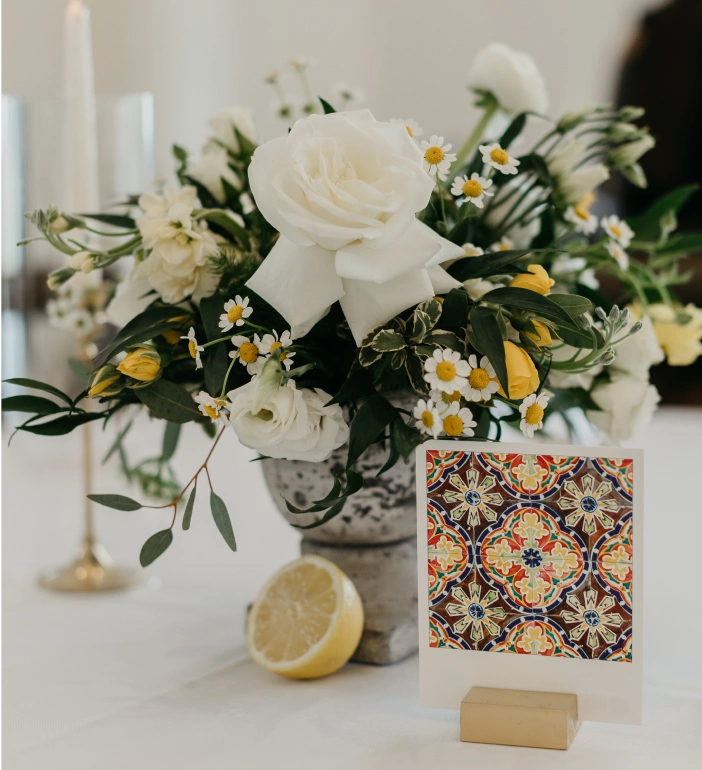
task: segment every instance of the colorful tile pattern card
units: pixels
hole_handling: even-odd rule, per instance
[[[639,723],[641,716],[641,491],[642,457],[637,451],[590,448],[437,441],[424,444],[417,449],[421,704],[455,709],[472,685],[577,693],[582,719]]]

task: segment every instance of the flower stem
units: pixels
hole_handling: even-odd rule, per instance
[[[233,366],[236,361],[236,357],[233,357],[229,366],[226,372],[222,388],[220,395],[220,399],[223,399],[224,397],[229,376]]]
[[[203,344],[202,347],[205,348],[216,344],[222,342],[226,341],[231,340],[231,336],[228,335],[209,342]]]
[[[498,109],[499,104],[495,101],[485,108],[484,114],[472,132],[465,141],[458,152],[456,160],[457,168],[459,168],[464,164],[466,159],[469,154],[478,144],[482,136],[490,121]]]

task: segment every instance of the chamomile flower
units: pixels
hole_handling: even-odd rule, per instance
[[[610,240],[604,245],[610,255],[618,264],[621,270],[625,271],[628,270],[629,264],[629,256],[622,246],[614,240]]]
[[[511,250],[515,248],[514,242],[509,238],[505,236],[499,241],[492,244],[488,249],[488,253],[495,252]]]
[[[227,332],[235,326],[243,326],[245,322],[244,319],[248,318],[253,312],[253,308],[249,307],[249,297],[243,298],[237,294],[234,300],[228,300],[224,305],[224,314],[220,315],[219,326],[222,331]]]
[[[477,208],[483,208],[483,200],[485,196],[491,197],[495,194],[486,190],[493,184],[492,180],[486,179],[482,177],[477,173],[473,173],[469,179],[467,175],[459,176],[455,178],[450,192],[456,197],[464,196],[464,203],[468,203],[472,202]]]
[[[454,391],[450,393],[438,390],[430,390],[430,397],[440,412],[442,412],[449,408],[452,403],[459,401],[462,395],[461,391]]]
[[[501,172],[507,174],[518,174],[517,167],[521,162],[511,157],[507,151],[500,147],[499,143],[493,143],[488,145],[482,145],[478,148],[482,154],[483,162]]]
[[[436,349],[431,357],[427,358],[424,365],[425,371],[424,378],[428,383],[431,389],[451,393],[458,391],[462,392],[466,387],[468,383],[467,377],[470,371],[468,363],[460,357],[460,353],[447,348],[443,350]]]
[[[474,435],[473,429],[477,424],[473,419],[472,412],[466,407],[461,408],[459,402],[453,402],[449,408],[442,416],[442,427],[445,434],[451,437],[465,436],[469,437]]]
[[[334,95],[340,104],[342,109],[346,109],[356,107],[365,101],[366,96],[364,91],[359,88],[354,88],[342,82],[335,85],[332,89]]]
[[[575,232],[586,234],[590,234],[596,231],[598,224],[598,220],[596,216],[590,213],[590,209],[596,198],[595,193],[591,191],[582,197],[574,206],[570,206],[566,211],[564,215],[565,219],[575,225]]]
[[[438,179],[443,181],[447,178],[449,169],[452,162],[456,160],[456,154],[448,152],[453,148],[451,144],[443,144],[444,139],[440,136],[432,135],[429,141],[422,140],[420,147],[423,154],[423,168],[432,176],[436,175]]]
[[[300,72],[304,72],[308,68],[317,64],[317,60],[309,57],[301,56],[294,56],[289,62],[290,67]]]
[[[190,355],[196,361],[196,369],[201,369],[203,366],[200,355],[204,350],[204,346],[198,345],[194,328],[191,327],[187,335],[179,337],[179,338],[188,340],[188,348]]]
[[[610,238],[614,239],[624,250],[629,246],[634,235],[634,233],[625,221],[619,219],[616,215],[612,215],[601,219],[601,226]]]
[[[416,139],[423,135],[423,130],[416,121],[410,118],[405,119],[397,118],[392,118],[389,122],[393,124],[403,125],[410,137]]]
[[[464,243],[461,248],[463,248],[464,252],[464,256],[471,257],[484,255],[484,251],[482,248],[478,247],[471,243]]]
[[[223,415],[222,411],[226,406],[227,403],[225,399],[216,399],[211,396],[205,391],[201,391],[194,397],[199,409],[203,415],[210,417],[214,423]],[[226,416],[226,411],[224,414]]]
[[[543,420],[545,409],[549,402],[549,398],[544,392],[539,395],[533,394],[526,397],[522,402],[519,408],[522,419],[520,423],[520,428],[526,437],[533,438],[534,432],[543,428]]]
[[[252,375],[258,374],[266,360],[260,353],[260,345],[261,341],[255,333],[253,341],[242,335],[234,335],[231,340],[237,349],[229,353],[230,358],[238,358],[241,364],[246,367],[248,373]]]
[[[436,438],[441,431],[442,427],[442,421],[436,408],[435,404],[431,401],[426,401],[420,398],[415,407],[413,413],[416,420],[416,427],[422,433]]]
[[[264,334],[258,344],[259,353],[267,358],[277,349],[290,347],[293,343],[290,332],[286,330],[278,337],[277,331],[273,330],[272,334]],[[279,359],[288,371],[293,363],[294,352],[287,353],[282,350]]]
[[[471,354],[468,359],[470,370],[468,377],[468,385],[464,392],[466,399],[474,401],[488,401],[499,388],[499,383],[495,380],[496,374],[493,367],[486,356],[482,356],[478,365],[477,355]]]

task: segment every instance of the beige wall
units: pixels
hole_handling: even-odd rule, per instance
[[[205,118],[220,107],[237,102],[254,106],[262,134],[269,137],[281,129],[269,110],[273,95],[260,84],[263,75],[298,53],[320,60],[311,76],[321,94],[340,79],[365,88],[376,117],[413,116],[428,130],[460,141],[472,109],[462,79],[475,49],[496,39],[533,54],[549,82],[553,112],[611,97],[616,68],[638,17],[646,9],[660,5],[660,0],[377,0],[111,0],[87,0],[92,10],[97,88],[99,92],[153,91],[156,101],[156,166],[159,173],[170,170],[169,146],[174,139],[195,150],[203,139]],[[66,0],[3,0],[3,92],[29,96],[47,95],[60,88],[61,22]]]

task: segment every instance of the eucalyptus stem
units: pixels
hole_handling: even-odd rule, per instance
[[[464,164],[465,160],[470,153],[478,144],[490,121],[499,108],[499,104],[496,100],[486,107],[483,116],[458,151],[456,161],[458,169]]]

